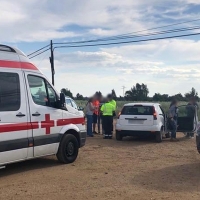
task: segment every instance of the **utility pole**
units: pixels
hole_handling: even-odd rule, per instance
[[[51,67],[52,79],[52,83],[54,86],[54,77],[55,73],[54,66],[54,55],[53,48],[53,44],[52,39],[50,43],[51,49],[50,48],[51,52],[51,57],[49,58],[50,60]]]
[[[123,86],[122,85],[123,94],[123,98],[125,95],[125,88],[127,87]]]

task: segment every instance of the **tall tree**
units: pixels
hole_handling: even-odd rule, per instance
[[[125,97],[127,100],[138,101],[144,100],[144,101],[148,100],[148,96],[149,92],[147,85],[146,85],[142,83],[143,84],[136,83],[136,85],[132,87],[129,91],[126,91],[125,96]]]
[[[62,88],[64,89],[61,89],[61,92],[65,94],[65,96],[69,96],[69,97],[73,98],[73,95],[71,91],[66,88]]]
[[[152,98],[153,101],[168,101],[169,99],[169,95],[165,94],[163,94],[163,95],[159,93],[155,93],[153,97]]]
[[[83,95],[82,95],[78,93],[77,92],[76,99],[79,100],[83,100],[84,99]]]
[[[173,101],[171,100],[175,99],[179,101],[185,101],[185,100],[184,96],[180,93],[176,94],[171,96],[169,96],[168,101]]]
[[[188,99],[192,97],[194,97],[199,100],[198,94],[194,88],[192,87],[191,91],[185,94],[185,97]]]

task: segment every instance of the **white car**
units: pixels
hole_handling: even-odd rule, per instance
[[[83,108],[78,106],[77,105],[75,101],[70,97],[66,96],[68,97],[65,97],[66,102],[66,106],[70,106],[77,110],[79,113],[80,114],[83,116],[84,116]]]
[[[159,103],[128,103],[130,104],[125,104],[122,110],[119,114],[116,125],[116,140],[122,140],[126,136],[145,136],[154,135],[156,139],[156,142],[162,142],[163,136],[170,137],[169,132],[167,125],[167,116]],[[188,106],[179,106],[178,113],[179,113],[178,120],[178,124],[177,131],[182,132],[193,132],[196,130],[198,118],[196,112],[193,118],[188,117],[187,112]]]

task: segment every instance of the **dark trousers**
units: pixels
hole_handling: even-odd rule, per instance
[[[170,120],[171,128],[172,128],[171,133],[171,138],[176,138],[177,125],[177,121],[175,120]]]
[[[113,124],[114,118],[112,116],[112,133],[113,131],[113,127],[114,125]]]
[[[104,123],[103,118],[103,116],[101,114],[100,118],[102,131],[103,136],[105,132],[104,130],[104,126],[103,121]]]
[[[92,127],[93,117],[92,115],[87,115],[87,134],[88,136],[92,136],[93,135],[92,131]]]
[[[100,133],[100,129],[101,121],[101,117],[102,116],[98,115],[97,120],[98,132],[99,133]]]
[[[102,116],[102,125],[104,132],[105,137],[111,137],[112,136],[113,122],[113,116]]]

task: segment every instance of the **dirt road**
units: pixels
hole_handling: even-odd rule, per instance
[[[51,200],[64,200],[68,199],[83,200],[85,199],[90,200],[95,199],[104,200],[116,199],[123,200],[131,200],[176,199],[199,199],[200,193],[200,155],[196,152],[195,140],[182,139],[179,143],[170,143],[168,139],[162,143],[158,144],[148,140],[136,140],[128,138],[124,141],[118,142],[115,139],[111,140],[103,140],[99,135],[94,138],[89,138],[85,147],[81,149],[78,159],[74,164],[68,165],[60,165],[54,157],[44,158],[11,165],[0,171],[0,199],[5,200],[13,199],[20,200],[30,199]],[[178,137],[184,137],[180,133]]]

